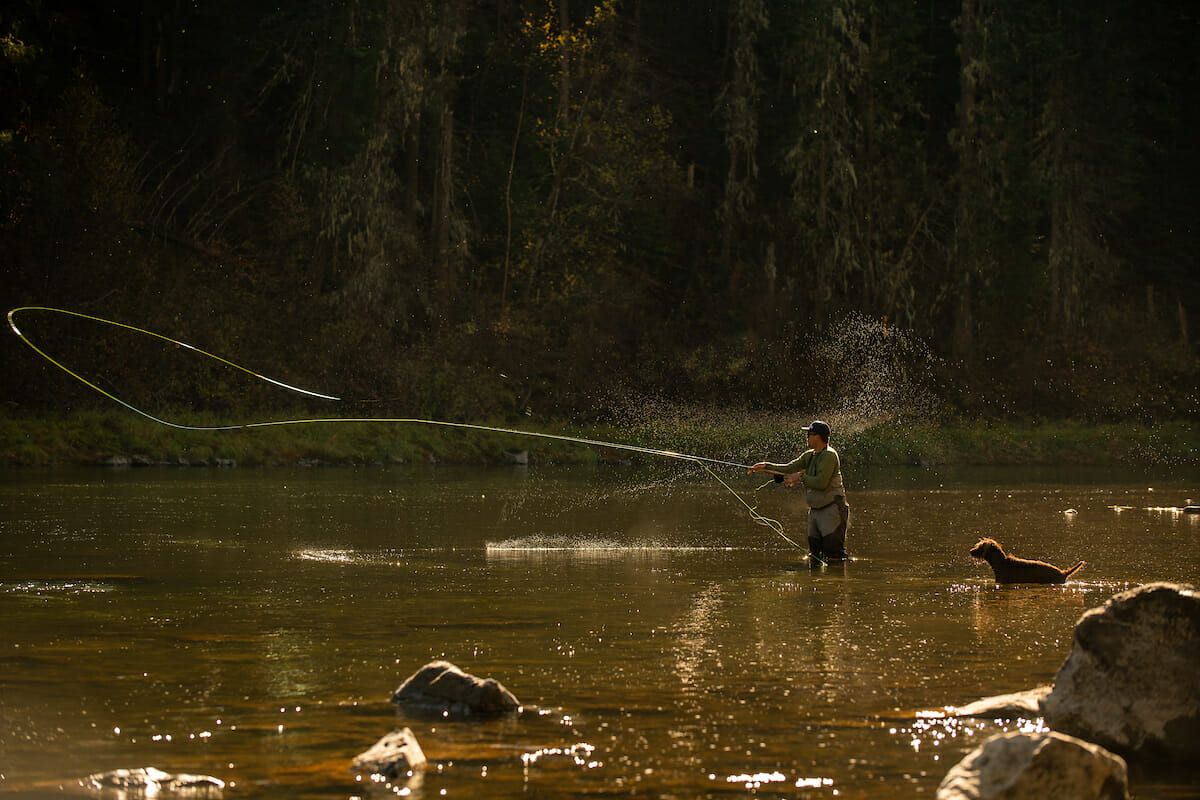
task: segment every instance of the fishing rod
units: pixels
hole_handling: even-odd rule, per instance
[[[14,318],[19,312],[34,311],[62,314],[127,330],[152,337],[184,348],[286,390],[320,399],[339,401],[343,398],[298,387],[269,377],[182,341],[132,325],[70,310],[41,306],[21,306],[8,311],[7,318],[11,329],[20,340],[54,366],[95,391],[133,412],[156,423],[179,430],[213,432],[314,424],[363,423],[420,424],[450,428],[534,437],[549,440],[616,449],[695,463],[703,467],[745,505],[754,520],[769,527],[793,546],[801,547],[785,534],[780,523],[762,516],[706,465],[737,467],[753,473],[752,465],[661,449],[544,432],[530,431],[468,423],[416,418],[386,417],[321,417],[202,426],[182,424],[161,418],[133,405],[71,369],[33,343],[18,327]],[[783,481],[782,473],[765,470],[777,482]]]

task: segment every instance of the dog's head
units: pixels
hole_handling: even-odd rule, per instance
[[[990,538],[983,538],[969,552],[972,557],[982,560],[987,560],[991,555],[996,554],[1003,556],[1003,551],[998,542]]]

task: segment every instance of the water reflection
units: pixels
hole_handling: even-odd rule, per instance
[[[1009,638],[1031,636],[1033,645],[1061,648],[1065,644],[1058,640],[1044,641],[1037,636],[1038,631],[1050,608],[1057,617],[1068,618],[1073,614],[1076,619],[1091,606],[1097,594],[1110,596],[1131,587],[1127,584],[1093,582],[1085,584],[1072,582],[1060,585],[1033,586],[1027,585],[995,585],[989,582],[967,588],[972,598],[973,626],[979,643],[998,636]]]
[[[322,562],[348,564],[359,561],[363,558],[351,550],[337,549],[303,549],[294,552],[297,559]]]
[[[921,716],[919,712],[1048,683],[1066,656],[1077,617],[1117,592],[1151,580],[1195,580],[1200,566],[1193,542],[1199,517],[1171,511],[1190,488],[1184,477],[1155,483],[1162,503],[1124,485],[1030,479],[1024,472],[989,472],[986,481],[955,482],[949,474],[902,473],[857,488],[851,562],[814,569],[769,531],[756,525],[712,482],[531,468],[527,471],[161,471],[62,475],[20,472],[0,478],[0,716],[1,791],[43,788],[105,770],[146,766],[214,776],[266,798],[342,798],[380,793],[470,798],[579,797],[610,793],[689,797],[743,795],[897,798],[931,793],[950,765],[992,733],[1042,724]],[[399,682],[436,657],[506,684],[527,708],[516,717],[468,722],[406,718],[387,701]],[[981,536],[995,536],[1014,552],[1054,562],[1088,560],[1084,579],[1053,587],[1000,587],[966,552]],[[376,785],[349,774],[352,758],[398,724],[412,726],[431,765],[413,781]],[[759,511],[794,529],[804,518],[788,493],[763,491]],[[1187,780],[1136,792],[1139,800],[1155,800],[1188,785]]]
[[[0,581],[0,593],[51,599],[56,596],[64,596],[110,592],[117,589],[116,584],[111,581],[88,579],[61,579],[57,580],[22,580]]]
[[[310,697],[315,687],[307,666],[319,661],[313,648],[320,646],[319,640],[315,641],[310,632],[296,629],[279,629],[269,633],[263,638],[264,668],[271,697],[284,699]],[[287,714],[287,707],[279,709],[281,714]],[[283,731],[283,722],[278,725],[279,732]],[[294,710],[299,713],[298,705]]]
[[[487,543],[486,550],[489,559],[517,558],[522,559],[529,558],[529,554],[548,553],[564,553],[574,557],[604,557],[606,553],[612,558],[626,559],[631,555],[682,553],[697,551],[729,551],[737,548],[727,547],[672,545],[653,541],[636,541],[632,543],[618,538],[600,538],[588,536],[536,535],[516,538],[494,543]]]
[[[718,653],[710,642],[711,629],[718,618],[724,589],[718,585],[710,585],[699,592],[689,606],[686,614],[679,624],[673,628],[670,638],[674,642],[675,662],[675,672],[681,684],[684,710],[697,708],[694,699],[704,673],[705,663],[711,660],[713,672],[719,672],[722,666]]]

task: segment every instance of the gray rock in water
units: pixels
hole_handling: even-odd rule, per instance
[[[428,664],[406,680],[394,693],[391,700],[399,706],[424,713],[435,713],[447,716],[496,715],[518,710],[521,706],[516,697],[497,681],[491,678],[483,679],[467,674],[451,663],[444,661],[435,661]]]
[[[1047,723],[1052,729],[1097,743],[1124,756],[1155,760],[1194,760],[1200,757],[1200,628],[1200,599],[1191,585],[1155,583],[1117,594],[1101,607],[1087,611],[1076,625],[1071,653],[1057,674],[1052,691],[1041,705]]]
[[[368,750],[358,755],[353,762],[353,769],[358,772],[381,775],[390,778],[401,778],[412,777],[413,772],[426,764],[426,758],[410,728],[406,727],[387,734]]]
[[[1008,719],[1034,719],[1042,716],[1040,704],[1051,690],[1051,686],[1043,686],[1026,691],[984,698],[964,706],[946,708],[945,715],[949,717],[962,717]]]
[[[995,736],[965,757],[947,773],[937,790],[936,800],[1027,800],[1031,798],[1053,798],[1057,800],[1128,800],[1126,764],[1121,758],[1096,745],[1057,733],[1026,734],[1017,732]]]
[[[117,789],[124,795],[149,796],[167,793],[189,797],[219,797],[225,787],[224,781],[210,776],[185,774],[172,774],[153,767],[132,769],[121,769],[90,775],[80,782],[84,788],[95,790]]]

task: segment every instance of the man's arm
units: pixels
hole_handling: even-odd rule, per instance
[[[801,471],[807,468],[810,459],[812,455],[812,451],[806,451],[795,459],[785,464],[768,464],[768,469],[786,475]]]
[[[839,458],[832,450],[826,450],[811,457],[817,460],[815,468],[811,473],[807,472],[801,477],[805,487],[822,491],[828,488],[831,480],[839,465]]]

